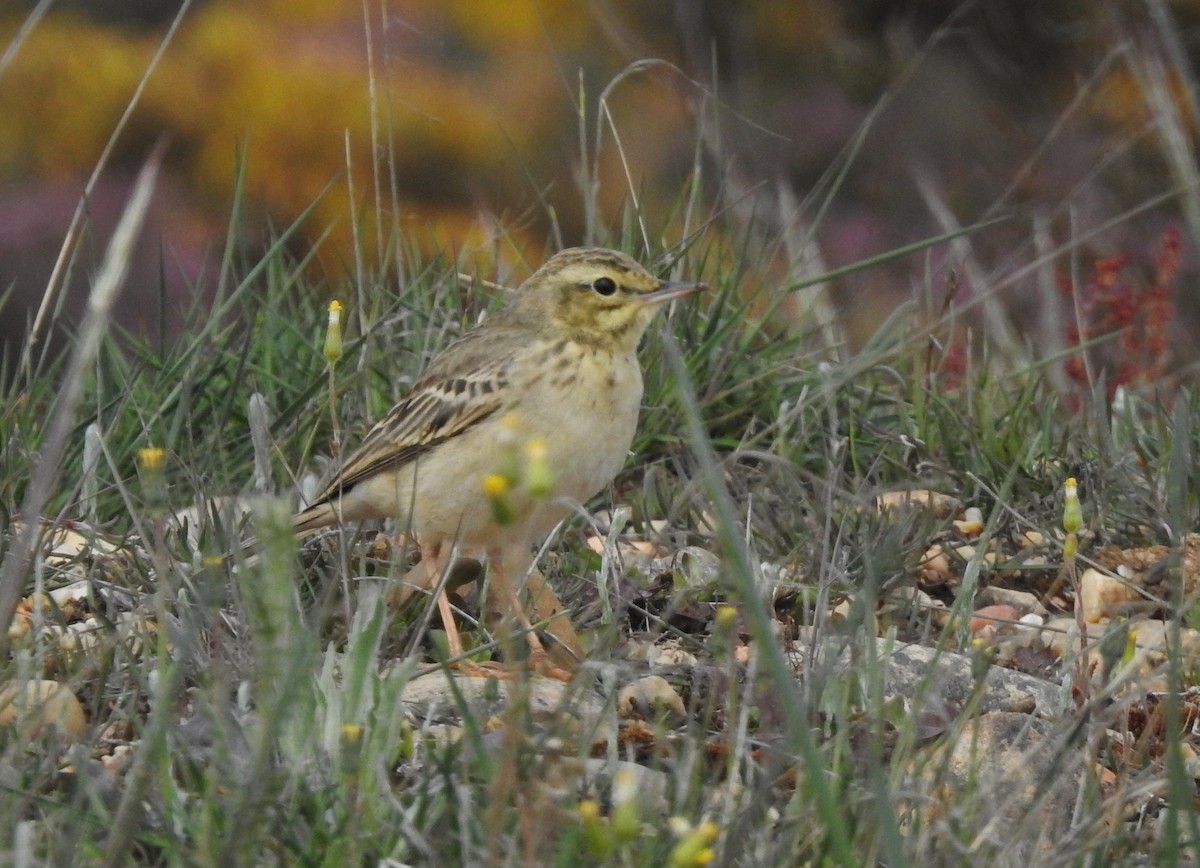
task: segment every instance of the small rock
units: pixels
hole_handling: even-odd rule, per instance
[[[690,546],[681,550],[676,556],[678,567],[677,575],[681,576],[686,587],[704,588],[716,585],[723,573],[723,565],[715,553],[703,548]]]
[[[1035,613],[1030,613],[1020,617],[1018,629],[1012,634],[1013,647],[1038,648],[1041,643],[1042,628],[1045,622],[1045,618]]]
[[[656,643],[646,650],[646,659],[651,669],[658,669],[682,667],[693,668],[699,664],[696,656],[685,650],[676,641],[669,641],[662,644]]]
[[[1013,606],[1002,604],[981,607],[973,613],[969,625],[970,632],[977,634],[986,627],[992,627],[993,635],[1007,630],[1011,632],[1019,618],[1020,614]]]
[[[658,822],[664,819],[670,805],[668,797],[672,780],[668,774],[628,761],[609,762],[603,759],[588,759],[583,761],[583,778],[576,791],[605,804],[615,804],[633,800],[644,820]]]
[[[617,699],[617,713],[621,718],[654,719],[665,712],[677,720],[687,719],[687,711],[682,699],[678,693],[663,677],[656,675],[649,675],[638,679],[620,690]]]
[[[1137,591],[1129,582],[1101,572],[1094,568],[1088,568],[1079,578],[1079,598],[1085,620],[1089,623],[1095,623],[1118,612],[1122,605],[1132,600],[1142,599]]]
[[[985,527],[982,512],[979,508],[974,507],[966,509],[963,520],[955,520],[953,523],[954,527],[963,535],[969,537],[976,537],[980,535]]]
[[[1080,647],[1079,632],[1076,620],[1072,617],[1059,617],[1048,620],[1042,628],[1042,641],[1049,650],[1061,657],[1067,653],[1078,654]],[[1105,626],[1097,624],[1088,624],[1087,629],[1087,640],[1089,644],[1096,642],[1104,635]]]
[[[949,621],[951,614],[945,603],[934,598],[918,588],[911,586],[905,586],[889,592],[885,598],[885,604],[879,615],[886,622],[893,611],[903,617],[912,617],[914,608],[921,617],[929,617],[936,626],[944,628]]]
[[[954,571],[948,555],[940,545],[935,545],[925,552],[918,570],[918,578],[924,585],[935,586],[944,585],[957,579],[957,575]]]
[[[82,706],[72,692],[60,683],[50,680],[32,680],[21,683],[10,683],[0,689],[0,726],[7,727],[27,719],[33,719],[34,732],[41,732],[46,726],[55,726],[63,733],[75,737],[81,736],[87,731],[86,717]]]
[[[958,509],[960,502],[952,496],[926,489],[913,489],[887,492],[876,497],[876,508],[881,514],[892,510],[910,508],[923,508],[931,512],[937,517],[944,518],[952,514]]]
[[[1029,592],[995,586],[989,586],[980,590],[976,597],[976,602],[981,606],[986,606],[1002,604],[1014,607],[1020,614],[1034,613],[1045,618],[1048,613],[1038,596]]]
[[[1132,659],[1127,662],[1125,671],[1133,672],[1136,689],[1147,691],[1165,691],[1171,689],[1165,669],[1169,644],[1169,632],[1174,628],[1165,622],[1157,620],[1139,620],[1128,625],[1128,639],[1132,639],[1134,647]],[[1200,632],[1189,628],[1179,628],[1180,651],[1186,666],[1192,666],[1200,653]]]
[[[1047,544],[1047,539],[1045,535],[1039,531],[1033,530],[1028,530],[1023,533],[1019,539],[1019,544],[1024,548],[1041,548]]]

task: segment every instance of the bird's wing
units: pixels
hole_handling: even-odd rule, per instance
[[[503,409],[510,401],[512,394],[510,373],[515,356],[523,348],[508,341],[494,328],[489,330],[487,339],[470,332],[451,346],[433,361],[408,395],[371,429],[357,449],[345,460],[313,505],[329,501],[379,472],[396,468],[410,462],[437,445],[462,434]]]

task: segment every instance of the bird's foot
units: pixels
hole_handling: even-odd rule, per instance
[[[523,661],[513,662],[462,660],[449,664],[450,668],[466,677],[493,678],[507,680],[516,680],[528,673],[569,683],[573,678],[575,673],[574,669],[562,666],[544,651],[536,651]]]
[[[467,677],[482,678],[493,678],[507,680],[515,680],[520,673],[520,667],[497,661],[479,661],[464,659],[449,664],[449,668]]]
[[[576,667],[569,668],[564,666],[545,650],[532,650],[526,662],[528,669],[536,674],[569,683],[575,675]]]

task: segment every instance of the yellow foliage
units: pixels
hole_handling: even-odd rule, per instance
[[[13,178],[35,173],[47,176],[76,175],[94,165],[135,89],[155,46],[152,40],[97,26],[65,14],[52,17],[33,30],[0,81],[0,173]],[[8,44],[20,23],[17,19],[0,26],[0,40]]]
[[[375,69],[368,68],[362,5],[341,0],[268,0],[258,3],[212,0],[191,11],[149,82],[117,152],[118,161],[137,162],[163,133],[170,138],[169,168],[203,207],[221,216],[227,212],[240,159],[245,166],[245,193],[283,226],[314,205],[307,233],[313,239],[332,227],[332,247],[319,260],[339,269],[350,262],[351,229],[357,223],[371,262],[375,221],[399,220],[400,233],[451,247],[494,244],[499,236],[478,211],[481,203],[504,203],[506,227],[530,213],[545,215],[539,195],[553,187],[549,201],[569,227],[582,210],[570,168],[579,162],[577,71],[586,69],[589,123],[594,122],[598,92],[631,60],[604,46],[596,19],[568,0],[511,3],[506,0],[411,0],[386,4],[383,22],[377,4],[369,4]],[[160,32],[122,30],[53,11],[39,23],[0,82],[0,179],[44,175],[84,177],[90,172],[158,46]],[[688,109],[664,71],[630,77],[613,91],[611,106],[632,175],[627,174],[611,130],[605,129],[600,160],[602,209],[615,217],[635,190],[647,196],[647,177],[677,194],[680,175],[662,169],[689,164],[694,141]],[[14,34],[22,18],[0,25],[0,36]],[[390,201],[393,175],[402,201]],[[375,214],[376,183],[384,212]],[[541,259],[541,232],[531,258]],[[376,128],[372,128],[372,80]]]
[[[549,0],[537,4],[504,0],[453,0],[447,4],[434,1],[431,7],[444,10],[449,28],[459,38],[483,54],[522,55],[527,58],[533,53],[529,51],[531,44],[542,42],[560,52],[578,50],[593,36],[595,28],[590,16],[580,13],[579,4],[570,0]]]

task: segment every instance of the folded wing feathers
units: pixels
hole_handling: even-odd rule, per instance
[[[469,365],[458,365],[460,371],[470,371],[456,375],[435,364],[414,386],[413,391],[372,428],[358,448],[345,462],[313,505],[321,504],[345,492],[364,479],[382,470],[401,467],[436,445],[463,433],[502,409],[507,402],[511,358],[504,357],[473,371]]]

